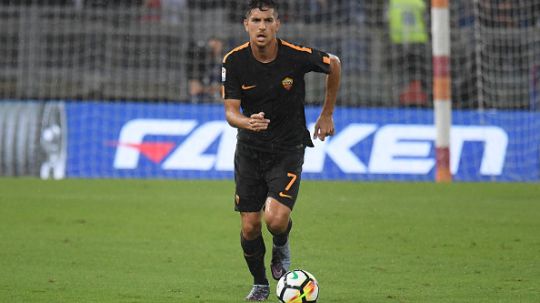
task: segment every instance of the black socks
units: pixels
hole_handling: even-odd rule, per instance
[[[247,240],[241,235],[241,245],[244,252],[244,257],[250,271],[254,278],[254,284],[263,285],[269,285],[266,275],[264,263],[264,257],[266,250],[262,235],[255,239],[251,240]]]
[[[280,234],[275,234],[274,232],[269,229],[269,231],[273,236],[273,241],[274,245],[278,246],[282,246],[286,244],[288,239],[289,234],[292,228],[292,221],[290,218],[289,221],[288,226],[286,231]]]
[[[254,278],[254,284],[263,285],[270,285],[266,277],[266,272],[264,262],[264,257],[266,249],[262,234],[257,237],[256,239],[250,240],[245,239],[241,233],[241,246],[243,250],[245,259],[249,269]],[[282,246],[286,244],[288,239],[288,236],[292,228],[292,220],[289,220],[288,226],[286,231],[280,234],[276,234],[271,231],[270,232],[273,236],[273,243],[277,246]]]

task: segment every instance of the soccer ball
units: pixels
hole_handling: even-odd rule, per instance
[[[297,269],[288,272],[280,278],[277,284],[276,293],[279,300],[283,303],[313,303],[317,301],[319,290],[318,283],[314,276],[305,270]]]

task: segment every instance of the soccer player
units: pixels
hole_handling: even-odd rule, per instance
[[[313,137],[324,141],[326,137],[334,134],[333,112],[340,81],[341,63],[336,56],[314,49],[293,44],[276,37],[280,27],[277,4],[272,0],[251,0],[244,21],[244,26],[249,36],[249,42],[235,48],[224,57],[222,72],[223,94],[226,119],[231,126],[238,128],[237,142],[234,162],[236,187],[235,191],[235,210],[241,213],[241,245],[247,265],[254,279],[252,289],[246,297],[246,301],[263,301],[268,298],[270,291],[264,263],[265,245],[261,231],[263,218],[269,231],[273,236],[272,258],[270,266],[273,278],[277,280],[290,268],[290,256],[288,236],[292,226],[291,214],[298,194],[305,148],[314,146],[307,128],[304,109],[305,89],[304,75],[311,71],[327,73],[325,100],[315,125]]]

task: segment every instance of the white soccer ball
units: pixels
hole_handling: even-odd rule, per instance
[[[280,278],[277,284],[276,293],[279,300],[283,303],[313,303],[317,301],[319,291],[319,287],[317,281],[314,276],[305,270],[296,269],[288,272]]]

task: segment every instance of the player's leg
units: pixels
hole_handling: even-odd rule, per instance
[[[268,230],[273,236],[273,242],[271,266],[270,265],[273,278],[277,280],[289,270],[291,261],[288,237],[292,227],[292,221],[290,218],[291,209],[273,198],[269,197],[266,202],[264,217]]]
[[[271,269],[273,278],[277,280],[288,271],[291,263],[290,250],[288,238],[292,227],[292,222],[290,215],[295,204],[299,189],[303,162],[304,158],[304,150],[284,153],[278,156],[266,176],[268,183],[269,190],[264,213],[264,219],[270,232],[273,236],[273,243]]]
[[[245,259],[249,269],[254,278],[254,284],[260,285],[269,284],[265,274],[264,257],[266,250],[261,231],[261,214],[258,212],[243,212],[241,215],[242,232],[241,230],[241,246],[243,250]]]
[[[261,231],[261,212],[266,196],[268,190],[264,180],[258,174],[258,156],[256,152],[242,146],[237,145],[235,156],[235,179],[236,183],[235,206],[235,210],[241,213],[241,245],[248,268],[253,277],[253,287],[245,299],[249,301],[263,301],[267,299],[270,292],[264,264],[264,258],[266,250]]]
[[[291,208],[283,204],[277,200],[271,197],[268,197],[265,204],[264,215],[264,220],[266,223],[268,229],[274,237],[274,243],[279,245],[283,245],[287,238],[286,238],[292,226],[292,222],[290,218]]]
[[[246,297],[246,300],[251,301],[263,301],[267,299],[270,292],[269,283],[266,277],[264,258],[266,250],[261,231],[261,212],[241,212],[241,219],[242,226],[241,237],[241,244],[244,254],[244,258],[253,277],[253,286],[250,292]]]

